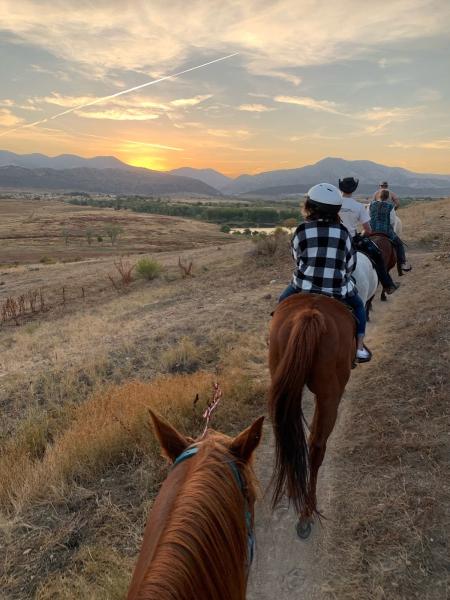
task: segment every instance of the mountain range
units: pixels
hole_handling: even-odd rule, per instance
[[[0,188],[12,188],[81,191],[102,193],[151,195],[158,194],[186,194],[207,196],[232,195],[275,198],[305,193],[312,185],[322,181],[337,184],[340,177],[352,176],[361,180],[357,192],[366,196],[376,189],[380,181],[387,180],[394,191],[402,196],[445,196],[450,194],[450,175],[420,174],[397,167],[390,167],[366,160],[349,161],[339,158],[325,158],[312,165],[291,169],[275,170],[252,175],[242,175],[234,179],[212,169],[179,168],[168,172],[155,171],[131,166],[112,156],[100,156],[88,159],[68,154],[52,157],[41,154],[21,155],[6,151],[0,151]]]

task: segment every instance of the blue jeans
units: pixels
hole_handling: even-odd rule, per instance
[[[393,243],[397,253],[398,262],[402,265],[402,264],[406,263],[406,258],[404,246],[402,240],[394,233],[391,239]]]
[[[363,302],[357,293],[354,296],[342,298],[342,301],[353,309],[357,322],[357,335],[361,336],[365,335],[366,323],[366,310]],[[281,302],[290,296],[303,291],[297,288],[296,288],[291,284],[289,284],[279,297],[279,302]]]

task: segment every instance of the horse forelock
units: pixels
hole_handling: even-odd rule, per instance
[[[249,498],[248,504],[252,512],[255,493],[254,477],[250,467],[237,461],[223,445],[223,440],[210,435],[201,443],[198,453],[186,461],[187,474],[180,487],[151,562],[143,580],[137,598],[144,599],[148,598],[190,600],[240,600],[245,598],[247,571],[247,527],[245,515],[247,502],[244,494]],[[234,462],[241,474],[245,489],[241,490],[230,464]]]

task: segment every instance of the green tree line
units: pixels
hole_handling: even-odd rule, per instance
[[[105,199],[99,200],[91,198],[75,198],[68,201],[72,204],[88,206],[111,207],[117,210],[128,209],[136,212],[156,214],[189,218],[214,223],[241,226],[275,226],[293,218],[299,220],[299,208],[257,206],[216,205],[212,206],[200,204],[185,204],[152,199],[132,198]]]

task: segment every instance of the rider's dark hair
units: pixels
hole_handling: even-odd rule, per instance
[[[389,199],[390,195],[389,191],[386,189],[384,189],[381,191],[380,198],[382,201],[387,200]]]
[[[311,201],[307,196],[304,206],[304,210],[303,210],[306,221],[322,220],[331,223],[340,223],[339,213],[340,206],[327,205],[318,203]]]

